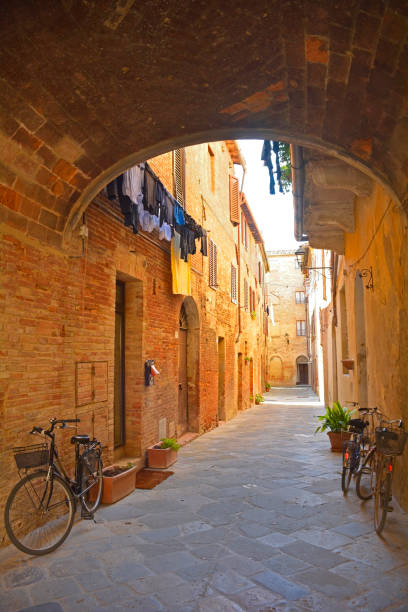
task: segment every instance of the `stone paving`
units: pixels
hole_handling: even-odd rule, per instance
[[[408,517],[397,508],[388,516],[383,538],[377,537],[372,524],[372,502],[360,503],[353,489],[344,498],[340,485],[341,456],[330,452],[327,436],[313,434],[321,407],[308,388],[272,389],[263,405],[255,407],[215,430],[198,438],[180,451],[175,474],[151,491],[139,490],[113,506],[105,506],[97,512],[97,522],[79,521],[62,547],[46,557],[31,558],[11,548],[0,551],[0,610],[55,612],[61,611],[126,610],[180,612],[365,611],[408,611]]]

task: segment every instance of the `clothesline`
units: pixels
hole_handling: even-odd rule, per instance
[[[108,184],[104,190],[105,195],[111,200],[118,200],[123,214],[125,226],[131,227],[136,235],[139,231],[139,224],[144,231],[151,233],[156,228],[159,232],[159,239],[170,241],[177,233],[180,246],[180,257],[188,262],[188,254],[196,254],[196,240],[201,238],[201,245],[200,252],[207,257],[207,233],[180,205],[164,186],[157,176],[147,163],[142,163],[129,169]]]

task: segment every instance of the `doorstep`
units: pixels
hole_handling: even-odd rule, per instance
[[[186,446],[184,445],[188,444],[198,437],[199,437],[199,434],[195,432],[186,432],[177,440],[178,442],[181,446]]]

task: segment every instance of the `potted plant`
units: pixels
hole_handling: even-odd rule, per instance
[[[271,384],[268,382],[266,382],[265,385],[265,389],[267,392],[270,391],[271,387]]]
[[[257,393],[255,396],[255,404],[262,404],[260,403],[264,402],[264,398],[261,394]]]
[[[255,320],[256,318],[256,311],[252,311],[250,314],[252,320]]]
[[[315,433],[329,430],[327,433],[330,439],[332,452],[342,452],[344,441],[350,438],[351,434],[347,431],[353,410],[343,408],[340,403],[337,401],[333,403],[332,407],[327,406],[325,414],[317,416],[318,420],[323,423],[316,428]]]
[[[177,453],[181,445],[177,441],[175,438],[162,438],[160,442],[152,446],[147,449],[147,463],[150,468],[166,468],[173,464],[177,459]]]
[[[126,465],[114,465],[103,468],[103,484],[102,503],[109,504],[114,503],[131,493],[135,488],[137,466],[134,466],[131,462]]]

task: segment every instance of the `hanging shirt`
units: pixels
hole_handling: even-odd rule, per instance
[[[185,225],[185,221],[184,212],[181,206],[176,202],[175,201],[174,208],[174,221],[175,225],[181,226]]]
[[[126,170],[123,175],[123,183],[122,188],[123,194],[128,196],[132,201],[132,202],[137,204],[143,200],[143,190],[144,168],[145,164],[140,164]]]
[[[144,178],[144,204],[145,210],[147,210],[152,214],[158,214],[158,209],[156,197],[156,179],[151,173],[148,168],[147,170],[146,168]]]
[[[204,255],[202,256],[207,256],[207,231],[203,229],[202,228],[201,247],[200,252]]]
[[[191,267],[190,262],[186,262],[181,259],[180,240],[180,236],[176,231],[171,242],[171,258],[172,280],[172,288],[173,294],[191,295]]]

